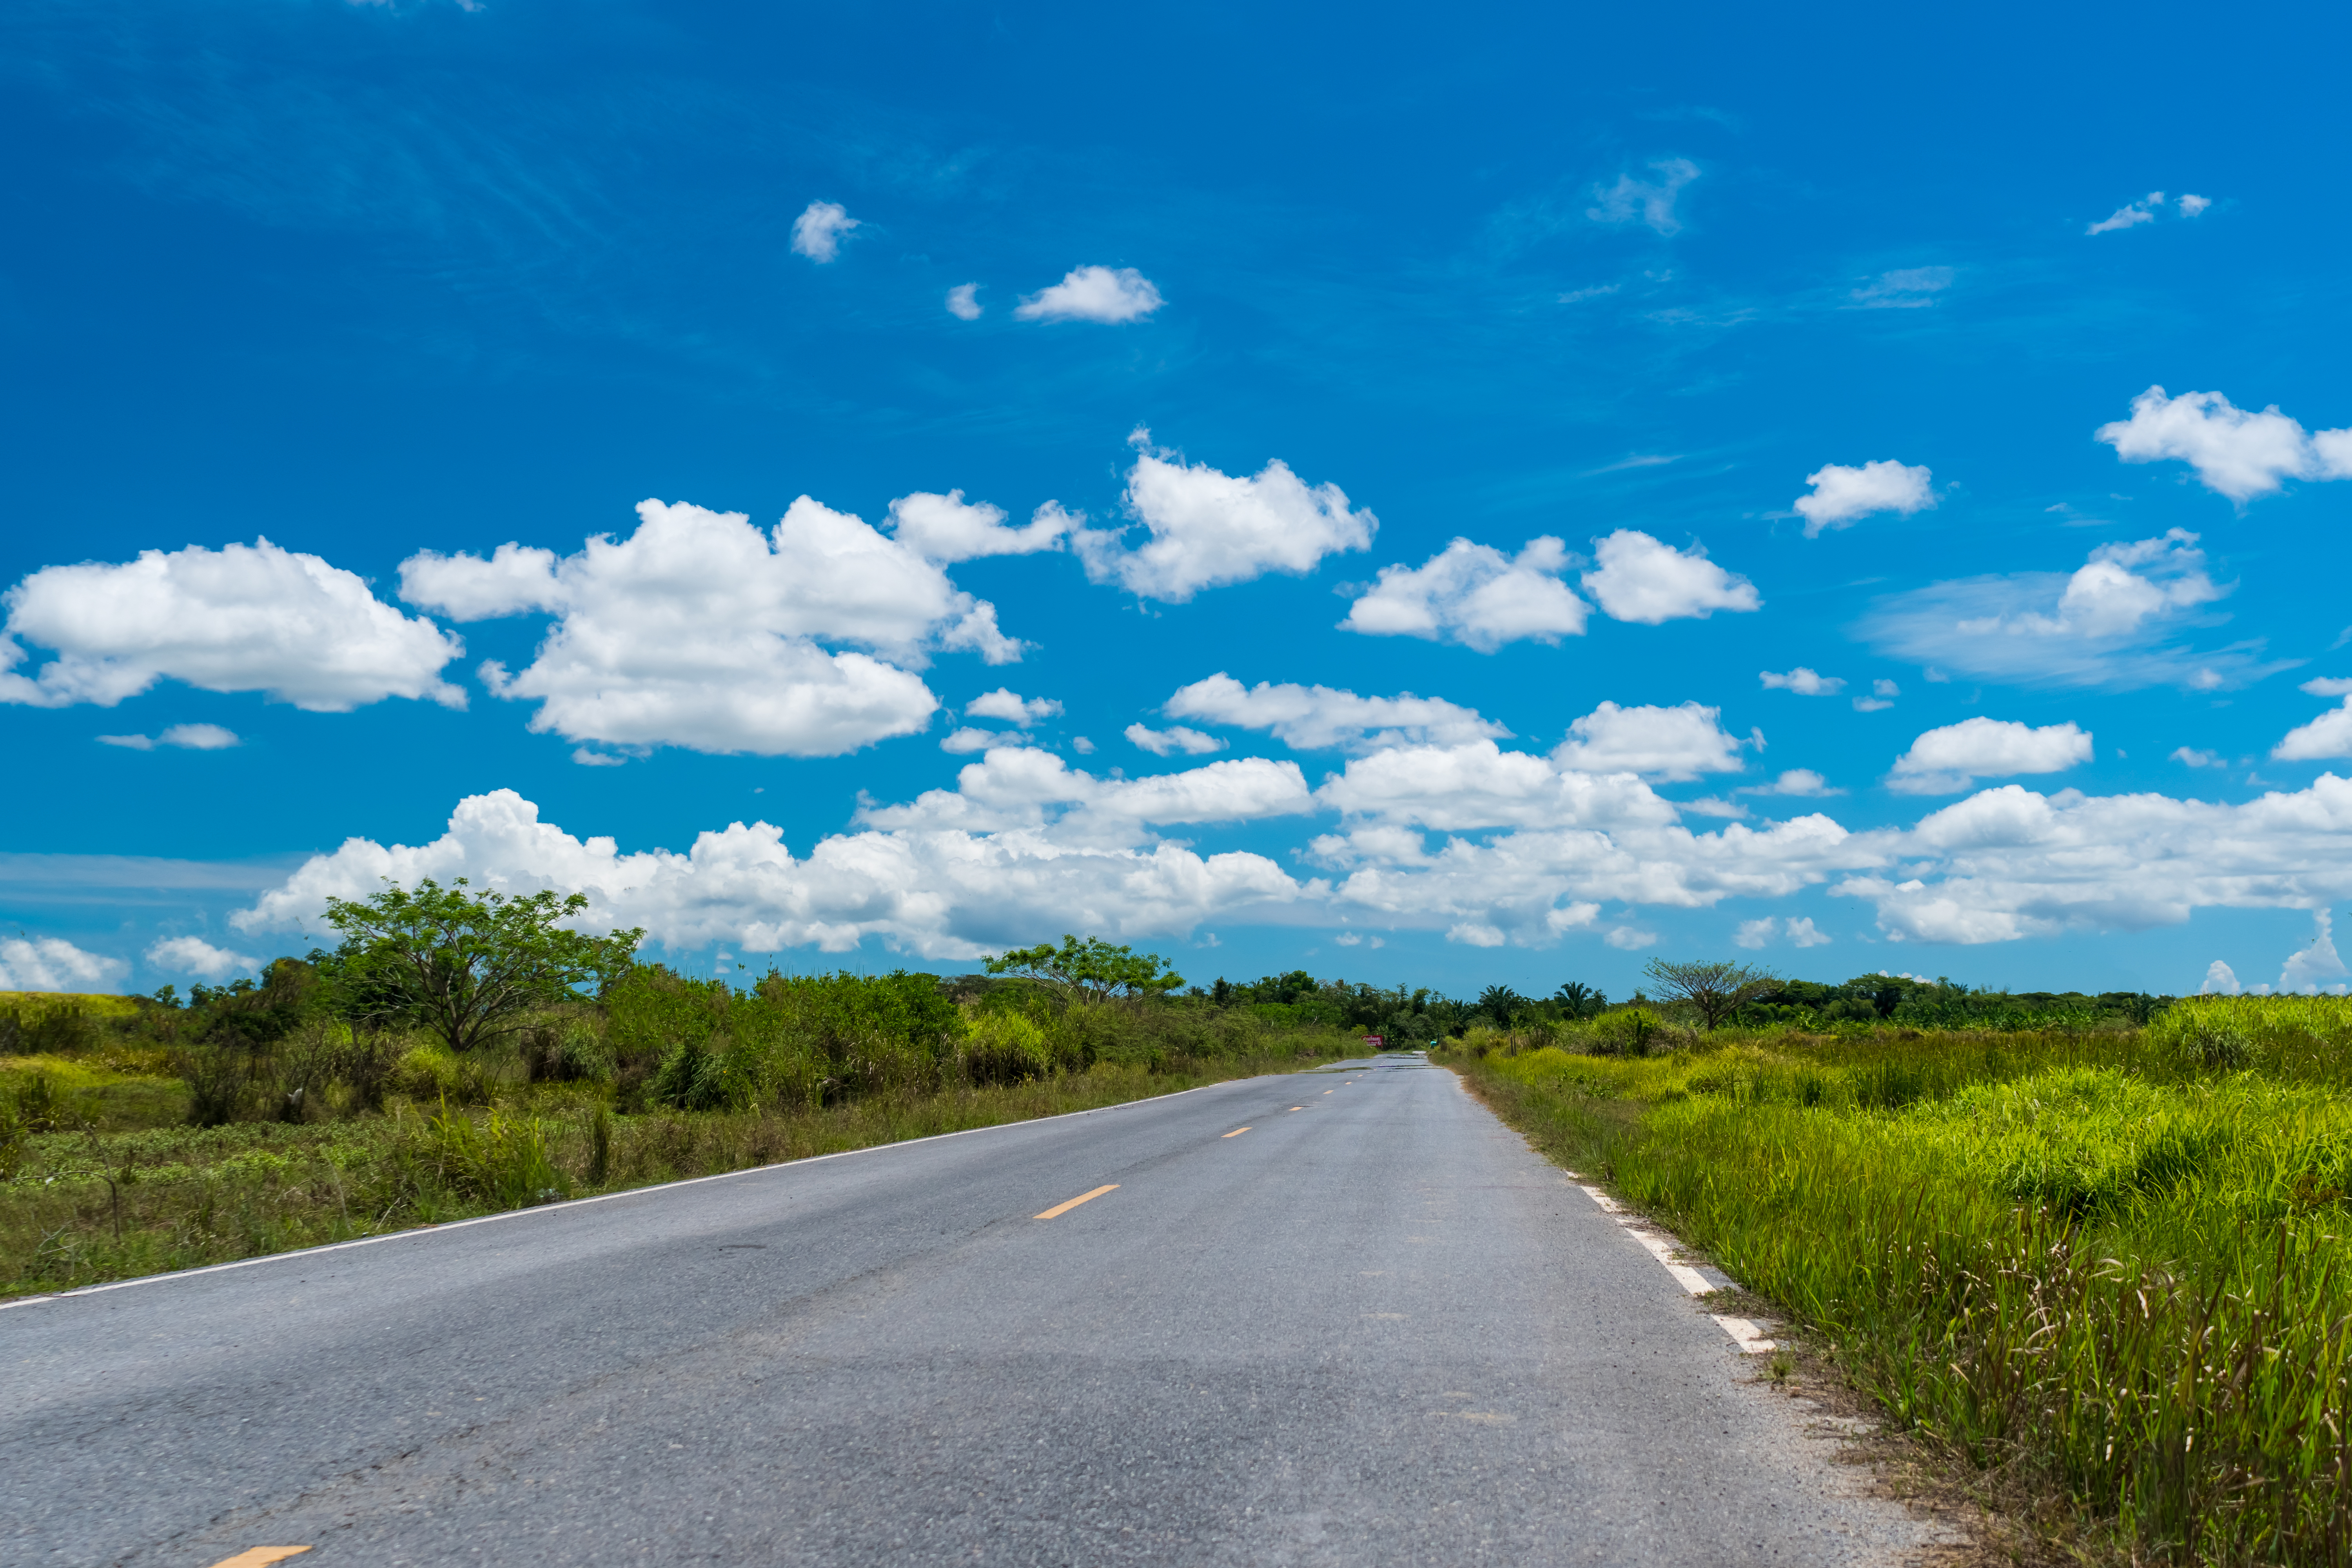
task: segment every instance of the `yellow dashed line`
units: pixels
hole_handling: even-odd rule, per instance
[[[1101,1186],[1054,1206],[1033,1217],[1042,1220],[1053,1219],[1095,1198],[1115,1190],[1118,1184],[1113,1184]]]
[[[1228,1139],[1237,1136],[1252,1129],[1245,1126],[1220,1136],[1223,1138]]]
[[[313,1549],[308,1545],[289,1545],[285,1546],[257,1546],[221,1561],[213,1568],[262,1568]]]

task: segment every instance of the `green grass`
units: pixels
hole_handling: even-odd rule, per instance
[[[1453,1058],[1501,1111],[1556,1158],[1598,1174],[1716,1258],[1734,1277],[1819,1330],[1843,1367],[1906,1423],[1980,1464],[2031,1467],[2145,1561],[2346,1563],[2352,1555],[2352,1006],[2333,998],[2193,1001],[2142,1031],[2011,1036],[1877,1031],[1848,1037],[1726,1037],[1660,1058],[1609,1058],[1477,1039]],[[2208,1068],[2205,1041],[2222,1028],[2244,1037],[2243,1067]]]
[[[164,1125],[23,1135],[14,1176],[0,1184],[0,1296],[34,1294],[317,1245],[551,1201],[1132,1101],[1238,1077],[1310,1067],[1330,1056],[1286,1054],[1227,1058],[1163,1068],[1108,1062],[1016,1084],[875,1094],[837,1107],[613,1114],[596,1085],[543,1085],[502,1089],[490,1108],[465,1108],[394,1099],[386,1114],[299,1124],[249,1121],[206,1129]],[[84,1093],[120,1089],[121,1083],[86,1068],[70,1080]],[[186,1100],[176,1079],[148,1086]]]

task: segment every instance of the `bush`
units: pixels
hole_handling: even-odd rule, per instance
[[[1043,1030],[1020,1012],[1000,1011],[982,1012],[970,1025],[963,1042],[962,1059],[966,1079],[974,1085],[1018,1083],[1047,1076],[1055,1069],[1054,1054]]]

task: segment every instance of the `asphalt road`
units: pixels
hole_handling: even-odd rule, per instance
[[[1642,1245],[1439,1070],[1406,1058],[1244,1081],[1126,1107],[824,1159],[33,1303],[0,1311],[0,1558],[12,1564],[208,1566],[258,1545],[310,1545],[300,1564],[904,1563],[1834,1563],[1906,1562],[1932,1532],[1866,1488]]]

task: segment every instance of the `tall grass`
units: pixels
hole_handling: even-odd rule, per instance
[[[2341,1563],[2352,1555],[2352,1102],[2342,1093],[2352,1008],[2332,999],[2239,999],[2190,1004],[2138,1034],[1736,1038],[1657,1058],[1612,1059],[1548,1048],[1455,1058],[1507,1116],[1560,1158],[1610,1178],[1629,1200],[1667,1219],[1743,1282],[1820,1329],[1847,1368],[1902,1418],[1980,1463],[2032,1466],[2129,1538],[2142,1560]],[[2200,1033],[2227,1026],[2255,1043],[2245,1067],[2207,1068]]]

